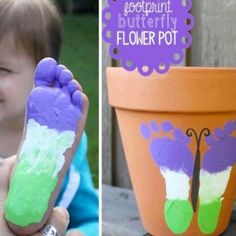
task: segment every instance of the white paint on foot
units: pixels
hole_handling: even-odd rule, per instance
[[[50,170],[52,171],[52,178],[56,177],[58,173],[64,165],[65,160],[64,153],[68,148],[72,147],[76,134],[72,131],[66,131],[60,132],[54,129],[51,129],[46,126],[41,125],[34,120],[35,119],[30,119],[27,124],[27,130],[25,139],[22,146],[19,158],[21,163],[29,166],[28,172],[34,171],[35,174]],[[44,165],[44,170],[42,167]]]
[[[203,204],[207,204],[222,196],[224,194],[229,180],[232,167],[229,167],[225,170],[220,172],[214,173],[210,173],[206,171],[202,170],[201,169],[200,176],[200,187],[199,191],[200,203]]]
[[[167,194],[166,198],[170,200],[188,200],[189,196],[190,187],[189,180],[190,180],[188,176],[184,172],[180,171],[181,172],[172,171],[166,168],[161,168],[161,173],[165,179],[166,187],[166,194]]]

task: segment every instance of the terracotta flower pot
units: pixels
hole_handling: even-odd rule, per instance
[[[186,235],[190,236],[211,235],[217,236],[225,230],[229,222],[232,208],[236,193],[236,75],[236,69],[228,68],[171,68],[167,74],[159,75],[154,73],[148,77],[143,77],[137,72],[128,72],[121,68],[107,68],[109,102],[116,110],[123,144],[131,178],[143,224],[147,231],[151,234],[157,236]]]

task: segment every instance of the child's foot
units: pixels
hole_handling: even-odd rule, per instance
[[[165,216],[166,222],[169,228],[176,234],[184,233],[188,228],[191,222],[193,215],[193,211],[191,203],[189,200],[190,185],[188,184],[193,173],[194,159],[192,154],[188,147],[190,140],[182,131],[181,129],[177,129],[169,122],[165,122],[159,127],[157,123],[154,121],[147,125],[141,125],[141,132],[144,138],[148,139],[150,142],[149,148],[153,161],[159,166],[166,183],[166,193]],[[163,133],[162,137],[158,137],[159,133]]]
[[[209,148],[205,154],[202,165],[202,169],[200,173],[200,188],[199,193],[200,203],[198,217],[198,221],[200,228],[203,233],[209,234],[214,232],[216,228],[222,204],[223,197],[222,197],[225,192],[230,176],[231,171],[232,167],[236,162],[236,138],[231,135],[236,129],[236,122],[227,122],[224,129],[217,128],[213,134],[206,138],[206,141],[209,147]]]
[[[51,211],[57,196],[61,182],[71,162],[75,150],[80,140],[84,128],[88,107],[88,102],[87,98],[82,92],[78,83],[74,80],[71,72],[60,65],[58,66],[54,60],[50,58],[46,58],[38,64],[35,73],[35,87],[30,94],[27,107],[25,135],[24,134],[23,142],[18,154],[18,162],[16,166],[10,182],[10,190],[5,204],[6,218],[11,228],[18,234],[31,234],[39,229],[46,221]]]

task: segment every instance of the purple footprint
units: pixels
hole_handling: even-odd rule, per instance
[[[159,127],[154,121],[147,125],[141,124],[141,133],[145,139],[150,140],[149,150],[152,158],[157,165],[162,169],[168,169],[172,171],[179,172],[183,172],[190,177],[192,176],[193,172],[194,160],[193,155],[188,147],[189,141],[190,143],[190,138],[185,135],[181,129],[175,127],[169,122],[165,122]],[[161,129],[165,134],[172,133],[172,137],[166,136],[161,136],[157,138],[152,138],[152,134],[158,133]]]
[[[236,129],[236,121],[232,122],[233,121],[228,121],[225,125],[223,129],[219,128],[215,129],[215,130],[214,134],[213,134],[208,137],[206,137],[206,142],[209,146],[209,148],[205,154],[202,166],[202,169],[210,173],[216,173],[222,171],[223,171],[229,167],[233,166],[236,162],[236,137],[233,137],[232,134]]]
[[[56,61],[51,58],[44,58],[38,65],[35,71],[35,87],[32,91],[31,95],[29,96],[27,110],[27,120],[33,119],[34,120],[41,125],[45,125],[49,128],[55,129],[59,131],[71,130],[76,132],[78,127],[78,122],[81,118],[83,114],[83,103],[87,102],[87,100],[80,90],[79,84],[74,80],[71,72],[61,65],[57,65]]]

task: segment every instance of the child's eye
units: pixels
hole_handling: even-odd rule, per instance
[[[0,67],[0,76],[5,76],[13,72],[12,71],[12,70],[9,69],[4,67]]]

